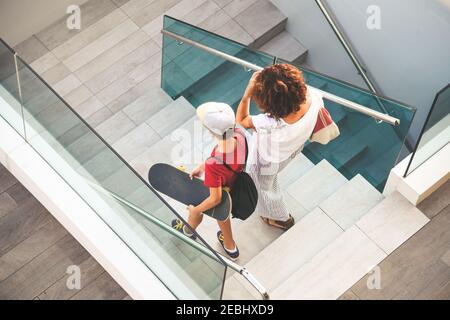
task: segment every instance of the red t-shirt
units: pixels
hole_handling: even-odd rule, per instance
[[[234,139],[237,141],[236,147],[234,151],[226,154],[217,152],[217,145],[213,150],[209,159],[205,163],[205,177],[204,184],[205,186],[214,188],[226,186],[231,188],[235,182],[236,174],[229,170],[222,162],[223,161],[235,171],[239,172],[243,170],[245,165],[245,157],[246,153],[245,140],[245,136],[240,129],[235,129]]]

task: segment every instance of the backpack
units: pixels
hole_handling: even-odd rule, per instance
[[[237,172],[233,169],[221,159],[215,158],[216,159],[222,162],[222,163],[227,169],[231,171],[237,176],[232,188],[230,194],[232,201],[232,214],[233,218],[237,218],[242,220],[246,220],[255,211],[258,199],[258,192],[255,183],[247,172],[245,172],[245,166],[241,172]],[[244,135],[245,142],[246,154],[245,159],[245,163],[247,162],[248,154],[248,145],[246,139]]]

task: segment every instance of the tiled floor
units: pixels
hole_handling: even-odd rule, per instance
[[[419,205],[419,209],[428,216],[431,220],[428,224],[392,253],[380,264],[381,289],[369,289],[367,285],[370,275],[363,278],[344,294],[340,299],[435,299],[450,300],[450,294],[450,180],[446,184]]]
[[[129,299],[128,295],[90,255],[53,217],[4,167],[0,165],[0,299],[99,299]],[[77,265],[81,272],[81,290],[69,290],[66,284],[69,276],[67,272],[70,265]]]

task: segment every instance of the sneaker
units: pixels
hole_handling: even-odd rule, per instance
[[[221,231],[218,231],[217,233],[217,237],[219,242],[227,255],[232,261],[236,261],[238,258],[240,253],[238,248],[236,244],[235,247],[236,245],[236,250],[234,251],[229,251],[229,250],[225,248],[223,235]]]
[[[183,227],[187,226],[179,219],[174,219],[171,224],[174,229],[180,232],[186,236],[194,240],[196,240],[196,236],[194,233],[190,234],[186,233],[185,228]]]

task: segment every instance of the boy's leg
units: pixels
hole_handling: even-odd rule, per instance
[[[203,219],[203,213],[198,213],[200,214],[189,214],[188,221],[187,221],[188,223],[194,230],[199,226]],[[192,232],[189,230],[185,230],[190,232]]]
[[[224,239],[224,244],[225,248],[231,251],[235,249],[235,243],[233,239],[231,225],[231,218],[229,218],[225,221],[217,221],[220,229],[222,232]]]

